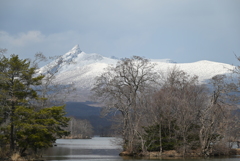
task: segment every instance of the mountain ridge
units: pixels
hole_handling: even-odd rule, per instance
[[[78,101],[83,102],[88,101],[91,88],[93,87],[96,77],[101,75],[104,71],[109,65],[116,65],[119,60],[115,57],[109,58],[96,53],[92,53],[88,54],[84,52],[80,49],[79,45],[75,45],[71,50],[60,57],[56,60],[41,68],[40,71],[42,74],[47,68],[52,66],[54,68],[51,70],[58,70],[58,74],[56,76],[56,80],[62,84],[75,83],[76,87],[76,94],[79,96]],[[226,74],[230,73],[230,70],[234,70],[235,66],[228,64],[210,61],[206,60],[202,60],[191,63],[177,63],[169,59],[149,59],[151,62],[156,64],[155,69],[158,71],[162,71],[166,72],[175,66],[181,70],[185,71],[190,75],[198,75],[200,83],[205,83],[214,76],[220,74]]]

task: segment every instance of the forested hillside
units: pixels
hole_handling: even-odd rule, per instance
[[[101,116],[101,109],[103,108],[87,105],[91,103],[89,102],[67,102],[66,105],[65,110],[66,108],[66,116],[71,117],[73,117],[89,121],[93,127],[94,135],[107,136],[112,136],[113,134],[113,132],[111,128],[112,123],[111,119],[110,121],[111,116],[105,117]]]

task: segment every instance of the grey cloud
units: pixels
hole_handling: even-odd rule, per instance
[[[117,1],[107,0],[70,0],[66,1],[50,0],[24,0],[20,1],[6,0],[0,1],[0,18],[1,22],[0,47],[5,47],[9,49],[9,52],[18,52],[19,54],[34,53],[40,51],[50,55],[62,54],[72,48],[73,45],[79,44],[83,51],[90,52],[96,52],[105,56],[127,57],[133,55],[138,55],[150,58],[171,58],[178,62],[186,62],[205,59],[228,62],[233,62],[235,58],[232,55],[232,51],[240,54],[240,49],[239,45],[240,39],[240,9],[240,2],[236,0],[227,1],[219,0],[183,0],[185,1],[171,0],[162,1],[154,0],[121,0]],[[20,46],[16,43],[25,44]]]

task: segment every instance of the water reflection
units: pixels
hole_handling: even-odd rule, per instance
[[[96,159],[100,159],[107,160],[105,159],[118,160],[122,160],[120,156],[118,155],[121,151],[121,147],[113,144],[112,142],[113,138],[105,137],[95,137],[92,139],[60,139],[56,141],[56,146],[53,147],[48,149],[44,152],[44,158],[47,160],[69,160],[67,161],[74,160],[86,160],[91,161],[89,160],[93,159],[96,161]]]
[[[112,141],[115,138],[105,137],[95,137],[92,139],[61,139],[57,140],[56,145],[58,145],[48,149],[44,152],[44,159],[50,161],[56,161],[60,160],[61,161],[75,161],[79,160],[90,161],[131,161],[148,161],[151,159],[147,158],[140,158],[134,157],[136,158],[128,157],[120,157],[119,154],[122,150],[121,147],[113,144]],[[234,156],[231,158],[222,158],[200,159],[177,159],[172,158],[166,159],[168,160],[162,159],[161,161],[181,161],[185,160],[190,161],[238,161],[240,160],[240,156]],[[160,160],[155,158],[155,159],[160,161]]]

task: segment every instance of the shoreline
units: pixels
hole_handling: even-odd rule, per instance
[[[194,152],[187,153],[184,155],[180,153],[175,150],[167,150],[169,151],[165,151],[160,154],[161,153],[157,151],[142,153],[137,153],[133,154],[126,151],[123,151],[118,155],[124,158],[131,157],[156,159],[175,159],[192,158],[203,158],[204,156],[200,153],[196,151]],[[224,157],[235,156],[239,156],[240,158],[240,148],[235,148],[230,150],[229,154],[226,155],[222,154],[212,154],[209,156],[207,157]]]

